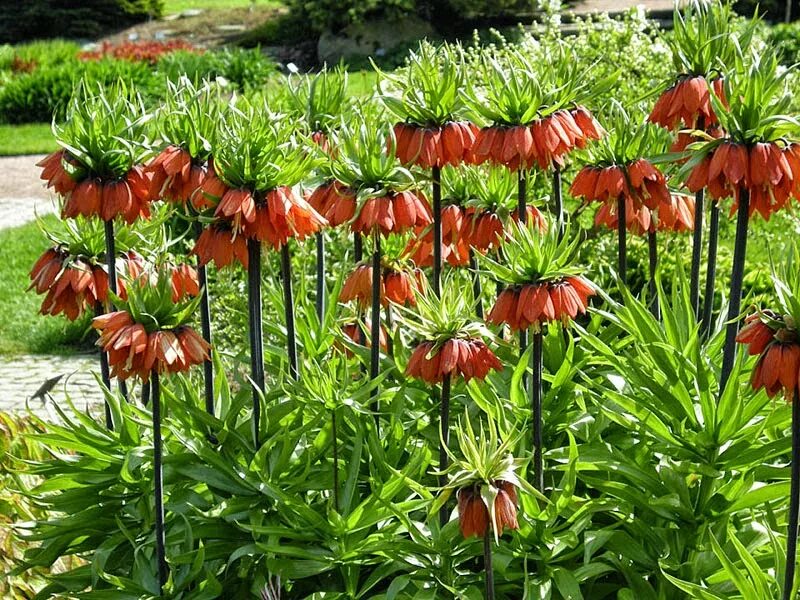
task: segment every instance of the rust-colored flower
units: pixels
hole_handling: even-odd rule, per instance
[[[649,232],[661,231],[685,232],[694,230],[694,220],[693,220],[695,201],[693,197],[685,194],[671,194],[668,202],[660,204],[655,211],[643,205],[636,205],[630,198],[626,198],[626,229],[636,235],[643,235]],[[605,226],[611,229],[616,229],[618,222],[617,213],[618,207],[616,202],[603,202],[595,215],[595,224]]]
[[[309,204],[322,216],[326,219],[330,227],[336,227],[351,220],[355,214],[356,208],[356,196],[354,191],[336,180],[332,180],[317,187],[308,199]]]
[[[369,323],[362,327],[358,323],[353,322],[345,324],[342,328],[342,332],[344,336],[348,338],[353,342],[357,344],[361,344],[363,335],[364,344],[366,348],[371,348],[371,324]],[[386,352],[388,348],[387,338],[388,339],[385,327],[381,324],[379,335],[379,344],[382,352]],[[339,345],[338,347],[343,348],[345,355],[351,358],[352,352],[345,346]]]
[[[390,192],[383,196],[369,198],[365,201],[351,225],[351,231],[369,235],[377,227],[385,237],[393,233],[402,233],[411,229],[418,229],[431,224],[431,213],[426,199],[418,192],[404,191],[402,192]]]
[[[395,146],[395,153],[402,164],[415,164],[425,168],[442,167],[446,165],[457,166],[466,159],[475,140],[478,129],[474,124],[466,122],[449,122],[439,127],[422,127],[408,123],[399,123],[394,126]]]
[[[134,166],[123,179],[103,180],[95,178],[87,178],[78,183],[67,195],[62,211],[62,218],[74,218],[80,215],[87,217],[99,216],[103,220],[108,221],[120,216],[129,224],[140,218],[149,218],[150,214],[149,204],[150,200],[150,179],[141,166]]]
[[[572,195],[590,201],[616,201],[621,197],[630,198],[638,205],[642,205],[655,210],[660,204],[669,202],[669,192],[664,175],[646,159],[638,159],[624,166],[613,165],[604,168],[592,166],[586,166],[578,173],[570,189]]]
[[[685,76],[663,93],[656,102],[649,117],[651,122],[671,130],[681,127],[692,128],[696,127],[701,118],[706,127],[717,122],[717,118],[712,108],[711,97],[711,91],[725,103],[723,80],[719,78],[712,79],[709,87],[709,81],[703,76]]]
[[[77,166],[74,160],[64,149],[60,149],[38,162],[36,166],[42,167],[41,179],[47,182],[47,187],[52,189],[60,195],[66,195],[74,189],[77,183],[64,167],[65,162],[71,163]]]
[[[494,502],[494,522],[491,521],[488,509],[481,494],[479,486],[473,485],[461,488],[457,491],[459,520],[459,524],[462,535],[465,539],[474,535],[482,539],[490,528],[500,534],[506,529],[515,530],[519,528],[517,517],[517,504],[518,500],[515,486],[507,481],[500,480],[491,483],[498,490]]]
[[[210,345],[190,327],[184,325],[170,330],[157,330],[148,333],[144,325],[134,322],[127,311],[117,311],[93,318],[92,327],[100,332],[98,343],[108,354],[112,375],[121,379],[137,376],[143,381],[147,381],[153,371],[160,373],[173,373],[186,371],[193,365],[200,364],[209,358]]]
[[[418,269],[408,270],[400,270],[384,266],[381,276],[380,298],[382,306],[387,306],[390,301],[397,304],[414,306],[416,302],[416,294],[421,287],[422,272]],[[372,280],[373,270],[371,264],[361,264],[347,277],[340,293],[339,301],[346,302],[356,300],[361,307],[370,306],[372,301]]]
[[[417,346],[410,357],[406,371],[407,375],[421,379],[429,383],[440,383],[445,375],[456,376],[462,376],[466,382],[474,377],[480,380],[485,379],[491,369],[502,370],[502,364],[483,341],[479,339],[462,339],[454,338],[444,342],[437,348],[435,342],[423,341]]]
[[[502,291],[487,317],[487,322],[497,325],[508,324],[512,330],[523,330],[532,327],[539,330],[545,323],[559,321],[566,323],[587,311],[589,298],[596,293],[594,286],[581,276],[569,276],[558,280],[510,287]]]
[[[213,158],[210,158],[205,168],[205,172],[202,178],[199,188],[190,198],[193,206],[199,210],[216,207],[229,189],[227,185],[219,178],[215,170]]]
[[[740,189],[748,190],[750,198],[749,217],[758,212],[767,221],[774,212],[786,206],[792,196],[798,197],[798,179],[800,175],[800,145],[791,144],[782,149],[776,142],[759,142],[751,146],[725,141],[714,148],[692,171],[686,181],[687,188],[694,193],[705,187],[713,199],[718,199],[733,196],[732,214],[737,209]]]
[[[562,109],[526,125],[502,126],[492,126],[480,128],[468,160],[474,164],[492,163],[504,165],[511,170],[526,169],[537,165],[543,170],[549,170],[555,164],[563,166],[565,156],[576,148],[584,148],[588,140],[600,138],[603,130],[588,110],[581,106],[571,110]]]
[[[444,207],[441,212],[442,234],[442,261],[454,267],[469,265],[469,245],[468,240],[464,233],[464,229],[467,224],[464,209],[457,205],[452,204]],[[410,239],[404,253],[420,267],[430,267],[433,263],[433,229],[428,227],[418,232],[417,237]]]
[[[743,327],[736,337],[736,342],[748,345],[748,354],[759,356],[756,366],[752,374],[751,383],[754,390],[764,388],[769,397],[773,397],[782,391],[787,400],[792,401],[800,389],[800,338],[795,328],[787,326],[787,319],[771,311],[748,316]]]
[[[188,297],[190,298],[199,295],[200,289],[197,272],[192,266],[185,264],[173,265],[171,269],[172,297],[173,302],[177,302]]]
[[[491,249],[496,249],[500,247],[507,237],[507,233],[504,220],[497,212],[490,210],[483,210],[470,207],[465,210],[465,222],[462,230],[462,234],[466,240],[467,244],[476,250],[483,253]],[[528,222],[535,223],[540,232],[544,233],[547,229],[547,222],[543,214],[534,206],[529,204],[526,208]],[[516,208],[510,215],[511,220],[518,221],[518,212]]]
[[[174,202],[184,203],[190,200],[202,183],[205,172],[202,166],[194,163],[192,157],[188,151],[176,145],[169,145],[145,167],[145,172],[150,175],[152,184],[151,191],[153,198],[161,198]]]
[[[98,302],[106,302],[108,291],[108,277],[103,268],[78,257],[71,256],[66,250],[59,248],[50,248],[38,259],[30,273],[32,283],[28,289],[33,289],[39,294],[47,293],[40,310],[40,314],[51,315],[63,314],[70,320],[76,320],[87,310],[93,310]]]
[[[281,248],[291,238],[301,240],[320,231],[327,223],[323,216],[318,214],[306,200],[296,195],[290,187],[285,186],[272,189],[266,193],[265,197],[256,204],[254,218],[250,220],[245,220],[242,226],[242,231],[246,237],[270,244],[276,250]]]
[[[191,253],[197,256],[200,264],[205,265],[213,260],[218,268],[224,268],[236,260],[246,269],[248,268],[248,261],[247,240],[242,236],[237,234],[224,224],[219,223],[206,227],[198,238]]]

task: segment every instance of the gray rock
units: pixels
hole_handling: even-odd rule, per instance
[[[362,24],[350,25],[341,33],[334,34],[327,32],[322,34],[318,43],[317,50],[319,61],[334,65],[341,59],[348,59],[356,57],[364,58],[375,55],[380,56],[402,45],[419,39],[435,37],[435,31],[429,23],[415,16],[410,16],[400,19],[383,19],[370,21]]]

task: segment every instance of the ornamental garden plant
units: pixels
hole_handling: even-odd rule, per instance
[[[747,243],[770,217],[793,210],[798,198],[800,124],[791,110],[791,73],[779,68],[772,49],[749,44],[752,24],[735,23],[727,5],[703,4],[676,13],[675,73],[640,104],[608,100],[617,76],[599,75],[570,45],[470,48],[422,43],[394,73],[377,73],[379,84],[369,98],[349,98],[346,72],[341,67],[285,80],[256,94],[233,95],[213,80],[172,82],[166,102],[153,110],[122,84],[107,90],[83,83],[54,131],[60,149],[41,162],[43,181],[60,197],[61,223],[47,232],[52,244],[30,269],[30,293],[42,295],[41,318],[90,316],[105,415],[55,405],[59,422],[33,421],[24,452],[9,459],[21,475],[0,481],[0,507],[16,506],[12,538],[28,549],[2,557],[33,597],[107,598],[648,599],[795,598],[800,471],[800,300],[800,252],[787,235],[767,266],[748,262]],[[729,288],[719,283],[702,293],[703,233],[735,216],[736,236]],[[771,290],[750,289],[748,270],[767,269]],[[717,255],[707,250],[707,278]]]

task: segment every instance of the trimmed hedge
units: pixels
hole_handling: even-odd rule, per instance
[[[33,39],[58,37],[79,38],[93,38],[112,30],[120,29],[148,18],[160,16],[163,9],[163,0],[83,0],[79,3],[72,0],[0,0],[0,43],[13,43]]]

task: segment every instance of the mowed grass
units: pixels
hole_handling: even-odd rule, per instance
[[[224,10],[240,8],[247,8],[252,6],[259,7],[277,7],[284,4],[277,0],[165,0],[163,14],[166,15],[178,13],[188,9],[217,10]]]
[[[87,317],[72,324],[62,316],[54,317],[37,314],[43,297],[26,290],[30,282],[28,275],[32,266],[44,250],[51,245],[34,222],[18,227],[0,230],[0,316],[0,354],[7,355],[30,353],[51,353],[66,354],[90,347],[92,343],[84,335],[88,326]],[[43,219],[50,225],[56,224],[57,217],[50,215]]]
[[[47,123],[35,123],[20,125],[0,125],[0,156],[8,156],[51,153],[57,149],[57,145],[51,131],[51,125]]]

